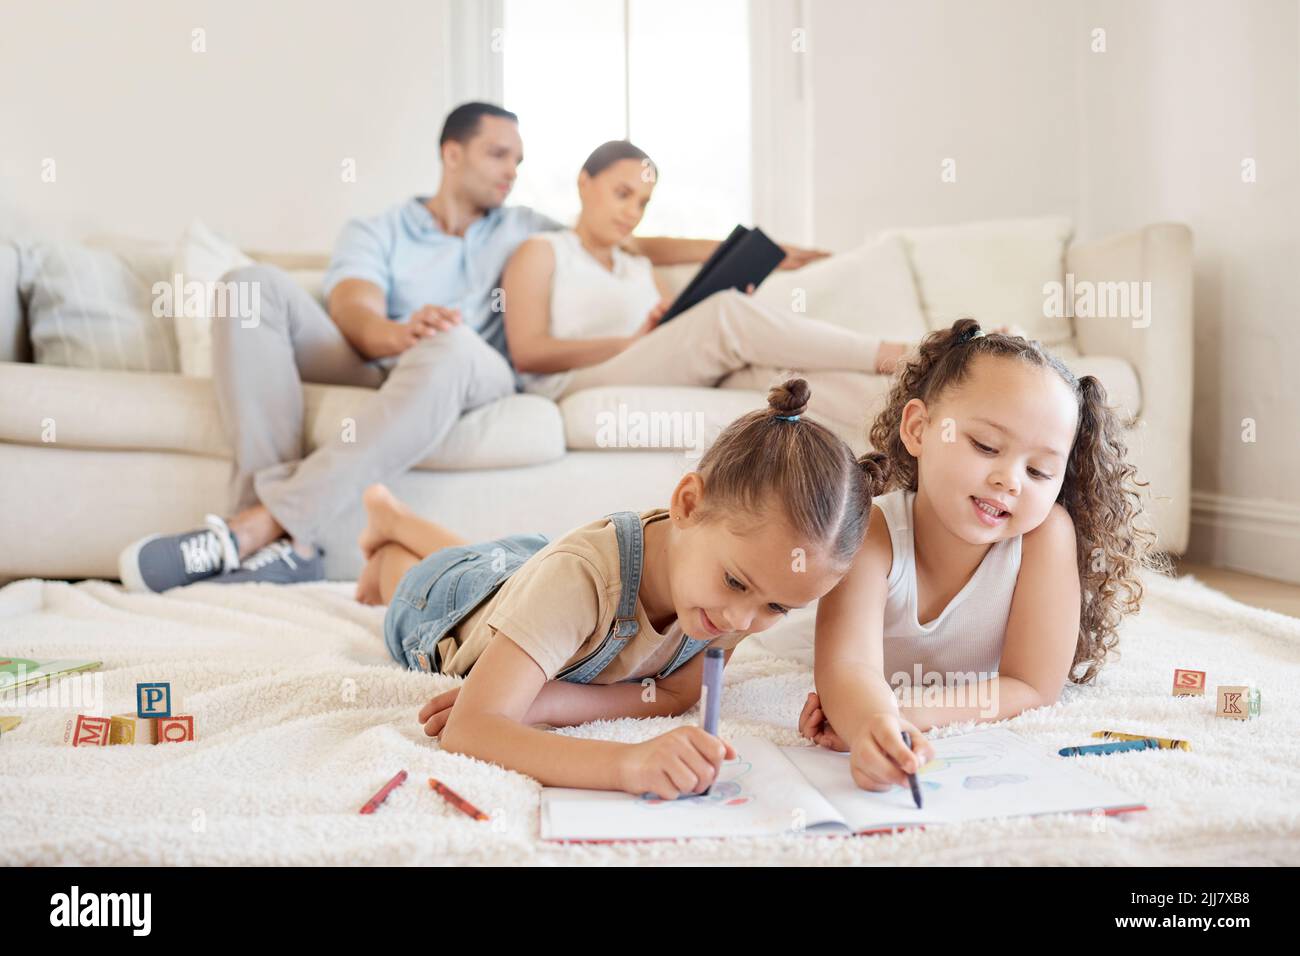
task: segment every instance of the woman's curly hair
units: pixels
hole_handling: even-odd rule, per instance
[[[982,331],[974,319],[962,318],[947,329],[931,333],[899,369],[884,408],[874,420],[868,436],[872,447],[886,456],[886,487],[917,491],[918,463],[903,444],[899,430],[904,406],[914,397],[930,405],[945,389],[960,384],[969,374],[971,362],[978,355],[999,356],[1054,370],[1072,390],[1078,402],[1078,427],[1057,501],[1065,507],[1075,526],[1081,593],[1080,628],[1069,680],[1080,685],[1092,682],[1118,640],[1117,629],[1123,615],[1139,610],[1143,591],[1140,575],[1143,566],[1168,574],[1169,560],[1155,551],[1156,534],[1146,525],[1140,489],[1148,484],[1136,480],[1136,468],[1129,462],[1122,432],[1132,422],[1124,422],[1107,403],[1105,389],[1093,375],[1077,378],[1062,361],[1033,341],[1014,335]]]

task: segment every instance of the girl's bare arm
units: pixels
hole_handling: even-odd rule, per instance
[[[873,508],[866,541],[848,574],[819,603],[816,623],[814,676],[817,693],[828,721],[844,741],[857,740],[869,715],[898,711],[898,702],[883,673],[883,621],[888,577],[892,562],[892,552],[887,525],[879,509]]]
[[[550,680],[542,687],[523,720],[525,724],[545,724],[553,726],[570,726],[594,720],[624,717],[640,718],[678,716],[690,710],[699,699],[704,655],[699,654],[690,662],[666,678],[605,685],[572,683],[558,680]],[[439,736],[459,695],[460,688],[454,688],[431,699],[421,710],[419,718],[428,736]],[[732,656],[730,648],[724,655],[724,663]]]
[[[466,754],[531,776],[546,786],[617,790],[624,788],[621,762],[630,745],[605,741],[587,740],[553,734],[526,726],[524,720],[546,681],[544,672],[528,654],[508,638],[491,641],[474,666],[462,687],[439,739],[444,750]]]
[[[977,684],[944,690],[942,702],[929,699],[939,695],[936,689],[913,689],[920,700],[910,705],[904,697],[902,714],[923,730],[955,722],[1003,720],[1032,708],[1055,703],[1067,679],[1077,641],[1080,618],[1080,582],[1074,525],[1065,509],[1057,503],[1042,524],[1022,538],[1022,560],[1008,621],[998,677],[981,677]]]

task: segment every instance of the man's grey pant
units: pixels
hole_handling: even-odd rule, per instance
[[[221,418],[235,454],[232,495],[236,511],[261,502],[297,542],[318,545],[324,527],[357,501],[365,486],[403,473],[441,443],[462,413],[515,392],[515,377],[506,359],[464,324],[426,339],[401,354],[389,372],[363,358],[350,344],[320,305],[287,274],[275,267],[256,265],[234,270],[223,277],[224,282],[259,282],[260,322],[246,329],[238,318],[213,318],[213,377]],[[304,405],[301,384],[305,382],[377,388],[346,432],[341,422],[336,437],[305,456]]]

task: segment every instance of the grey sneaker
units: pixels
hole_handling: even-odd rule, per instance
[[[125,548],[119,557],[119,574],[124,586],[131,591],[162,591],[214,577],[239,566],[238,548],[233,534],[222,518],[208,514],[205,528],[175,535],[153,535],[142,539]]]
[[[281,538],[251,555],[236,570],[215,579],[214,583],[228,584],[256,582],[282,584],[300,583],[323,580],[323,553],[318,547],[312,557],[307,558],[295,552],[288,538]]]

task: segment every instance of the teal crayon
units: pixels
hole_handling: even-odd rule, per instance
[[[1153,749],[1161,749],[1160,741],[1156,738],[1148,737],[1136,740],[1126,741],[1119,741],[1101,744],[1070,747],[1063,748],[1058,751],[1059,755],[1065,757],[1099,754],[1106,754]]]

